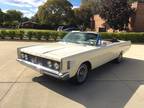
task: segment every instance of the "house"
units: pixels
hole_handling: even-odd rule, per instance
[[[34,28],[34,27],[36,24],[36,22],[28,21],[24,22],[20,25],[20,28]]]
[[[132,4],[132,9],[133,7],[136,11],[135,15],[130,18],[129,21],[128,31],[135,32],[144,32],[144,2],[140,1],[142,2],[138,1],[140,2],[136,2]],[[109,32],[113,32],[113,29],[109,27],[109,25],[104,21],[106,20],[102,19],[99,15],[94,15],[92,19],[91,20],[92,25],[91,23],[91,29],[98,32],[102,32],[106,31]]]

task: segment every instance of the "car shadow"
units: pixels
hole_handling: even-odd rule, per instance
[[[38,77],[33,78],[33,81],[38,83],[54,91],[55,92],[81,104],[87,108],[123,108],[130,99],[137,89],[138,87],[144,83],[144,61],[134,59],[126,58],[123,62],[119,64],[115,64],[111,62],[93,70],[89,75],[87,82],[82,85],[76,85],[72,84],[67,81],[63,81],[52,78],[45,75]]]

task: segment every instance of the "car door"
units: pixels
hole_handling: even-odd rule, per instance
[[[105,46],[102,45],[98,45],[100,46],[95,46],[95,50],[91,51],[89,55],[90,56],[90,60],[92,63],[92,67],[95,68],[112,60],[113,58],[113,53],[114,55],[113,48],[112,47],[108,45],[103,45]],[[96,39],[97,34],[93,34],[89,33],[88,36],[88,38],[93,40],[95,38]]]

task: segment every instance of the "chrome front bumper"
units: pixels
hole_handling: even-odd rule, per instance
[[[29,62],[21,59],[17,59],[17,61],[24,65],[29,67],[40,72],[40,73],[45,74],[49,76],[50,76],[60,79],[65,80],[69,79],[69,73],[68,72],[63,74],[58,71],[53,70],[40,65]]]

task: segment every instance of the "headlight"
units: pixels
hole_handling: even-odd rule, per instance
[[[24,59],[27,60],[28,60],[28,55],[26,54],[24,54]]]
[[[50,61],[48,61],[47,64],[50,69],[52,66],[52,62]]]
[[[58,63],[54,63],[54,69],[59,70],[60,66]]]
[[[21,57],[23,60],[25,57],[25,56],[22,52]]]
[[[21,58],[27,60],[28,60],[28,55],[23,53],[21,53]]]

